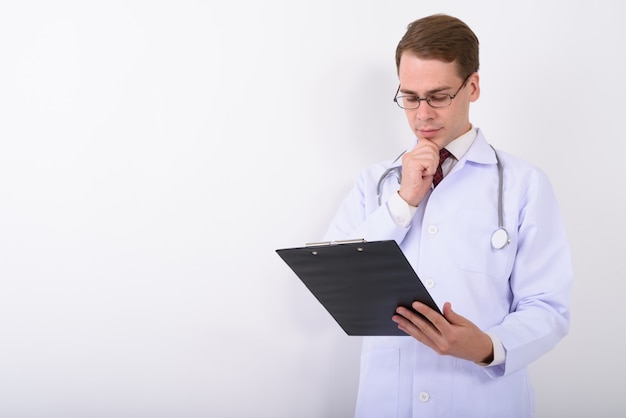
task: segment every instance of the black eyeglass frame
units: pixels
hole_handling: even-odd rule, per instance
[[[461,85],[454,95],[451,95],[443,93],[436,93],[438,94],[447,96],[451,99],[448,104],[444,106],[433,106],[430,101],[432,94],[424,98],[421,98],[415,95],[402,95],[398,96],[401,85],[399,85],[393,100],[400,108],[407,110],[415,110],[419,108],[422,101],[426,101],[426,102],[431,108],[438,109],[449,107],[452,103],[453,99],[457,96],[466,84],[470,77],[475,72],[472,72],[466,77]],[[403,107],[398,100],[399,97],[414,97],[417,102],[417,106],[409,108]]]

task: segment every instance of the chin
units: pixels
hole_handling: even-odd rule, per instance
[[[436,136],[431,137],[419,135],[417,137],[418,141],[422,141],[423,140],[431,142],[436,144],[437,145],[441,148],[443,144],[447,143],[446,142],[445,138],[443,138]]]

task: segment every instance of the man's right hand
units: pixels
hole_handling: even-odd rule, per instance
[[[417,207],[427,193],[431,186],[433,181],[433,177],[439,164],[439,148],[437,144],[422,138],[412,150],[404,154],[402,158],[402,178],[399,193],[401,198],[407,202],[410,206]]]

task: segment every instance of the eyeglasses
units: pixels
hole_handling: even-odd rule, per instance
[[[400,91],[400,85],[393,100],[401,109],[413,110],[419,108],[422,101],[426,101],[431,108],[444,108],[451,105],[452,101],[466,84],[469,78],[474,73],[470,73],[465,79],[454,95],[439,93],[431,94],[424,98],[421,98],[415,95],[397,95]]]

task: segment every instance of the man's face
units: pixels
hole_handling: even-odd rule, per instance
[[[419,140],[427,140],[435,142],[441,149],[453,140],[468,131],[471,126],[469,119],[469,103],[478,99],[480,91],[478,73],[473,73],[462,88],[463,80],[457,73],[455,63],[447,63],[437,60],[419,58],[409,52],[404,52],[401,57],[399,70],[400,89],[398,95],[412,95],[425,98],[433,94],[447,94],[452,96],[459,90],[449,107],[433,109],[426,101],[421,101],[419,108],[405,111],[410,126]]]

